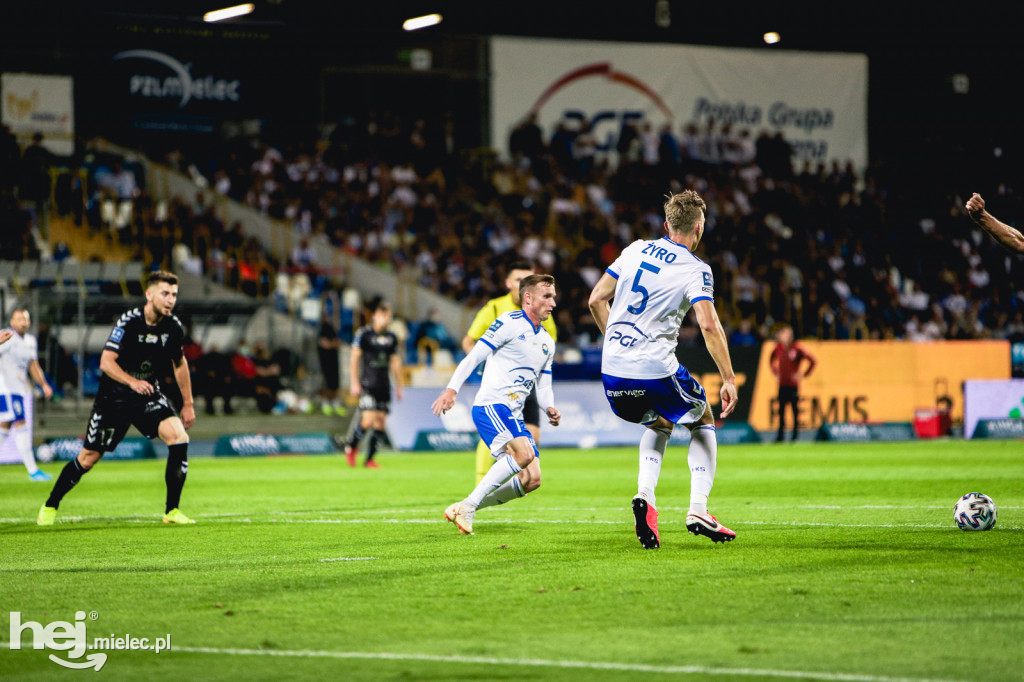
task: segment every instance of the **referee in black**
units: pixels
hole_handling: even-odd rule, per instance
[[[65,465],[37,518],[38,525],[52,525],[62,499],[99,460],[105,452],[113,451],[132,424],[147,438],[158,437],[169,446],[165,475],[167,494],[163,522],[169,524],[191,524],[195,522],[177,509],[188,469],[187,452],[189,439],[186,430],[196,422],[188,365],[183,353],[184,329],[179,319],[172,314],[178,295],[178,278],[165,270],[149,274],[145,294],[147,303],[122,314],[108,338],[101,356],[100,367],[103,373],[87,428],[84,444],[78,456]],[[157,379],[170,362],[183,400],[180,418],[162,392]]]

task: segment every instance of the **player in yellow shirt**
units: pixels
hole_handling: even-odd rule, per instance
[[[522,310],[522,305],[519,296],[519,288],[521,280],[535,272],[529,261],[519,260],[509,264],[507,277],[505,283],[509,291],[507,295],[491,299],[478,312],[461,344],[464,351],[469,353],[478,340],[501,314],[515,310]],[[540,441],[540,411],[535,389],[526,400],[523,410],[523,420],[538,446]],[[495,462],[487,445],[482,440],[478,442],[476,460],[476,479],[478,483]],[[557,335],[553,317],[549,317],[541,324],[557,343]]]

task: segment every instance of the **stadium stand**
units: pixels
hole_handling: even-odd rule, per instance
[[[665,192],[694,186],[708,199],[708,245],[723,322],[729,335],[740,329],[755,342],[765,339],[774,321],[790,322],[800,337],[828,339],[965,339],[1020,335],[1010,323],[1019,312],[1020,300],[1009,278],[1005,255],[967,229],[952,240],[936,236],[938,225],[957,219],[963,198],[953,196],[921,215],[911,215],[907,199],[889,191],[878,173],[836,163],[792,169],[786,140],[723,127],[684,125],[678,138],[670,131],[640,131],[618,149],[618,163],[592,158],[582,142],[587,130],[558,130],[547,143],[523,143],[531,135],[513,131],[512,159],[477,150],[453,156],[415,146],[425,124],[419,121],[384,146],[368,131],[363,156],[344,154],[326,139],[307,144],[293,139],[275,146],[263,140],[168,154],[179,174],[105,143],[86,172],[85,227],[65,217],[53,221],[52,241],[67,244],[73,264],[41,261],[29,282],[53,282],[58,291],[69,284],[118,280],[122,294],[132,293],[145,267],[190,272],[256,300],[270,299],[278,310],[318,323],[320,300],[340,301],[346,287],[361,288],[363,301],[382,295],[395,300],[411,326],[406,348],[410,363],[437,356],[417,335],[428,309],[435,308],[449,336],[458,337],[475,305],[502,292],[503,261],[524,256],[558,277],[562,304],[557,312],[561,351],[591,347],[600,341],[585,305],[590,287],[606,266],[630,240],[660,234],[660,205]],[[136,183],[130,223],[110,226],[109,177],[130,167]],[[80,269],[97,251],[127,262],[118,277],[109,277],[109,264]],[[403,304],[401,291],[436,292],[430,304]],[[343,338],[350,338],[361,312],[341,308]],[[684,327],[682,343],[700,343],[693,329]],[[77,201],[62,196],[54,204],[73,208]],[[18,269],[15,283],[27,280]]]
[[[565,154],[543,144],[530,156],[520,153],[508,161],[469,153],[457,159],[418,156],[419,164],[407,163],[412,152],[391,150],[392,164],[373,157],[346,159],[298,144],[276,148],[263,143],[250,160],[231,155],[190,159],[189,167],[210,169],[207,182],[263,211],[287,220],[300,232],[324,236],[337,248],[406,277],[470,307],[500,292],[502,262],[512,254],[528,257],[559,278],[564,304],[557,317],[567,345],[588,345],[597,339],[584,304],[591,279],[630,240],[659,233],[662,194],[685,185],[698,188],[709,199],[708,240],[725,325],[731,333],[746,319],[761,340],[774,320],[791,322],[800,336],[834,339],[863,338],[982,338],[1001,328],[1018,306],[1001,253],[965,229],[963,237],[945,241],[935,235],[937,221],[955,219],[963,198],[947,197],[949,205],[932,207],[930,215],[910,216],[904,199],[886,190],[879,175],[836,163],[792,169],[786,140],[722,128],[687,126],[680,140],[667,131],[644,152],[639,139],[626,148],[617,167],[585,160],[574,145]]]

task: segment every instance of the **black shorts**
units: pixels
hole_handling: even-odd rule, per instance
[[[523,409],[523,420],[527,425],[540,426],[540,411],[536,387],[534,387],[524,402]]]
[[[386,413],[390,413],[390,405],[391,393],[390,386],[381,388],[375,387],[364,387],[359,399],[359,406],[360,410],[379,411]]]
[[[778,400],[781,405],[791,403],[796,404],[799,398],[798,387],[792,386],[779,386],[778,391]]]
[[[151,395],[121,396],[100,395],[96,398],[87,427],[84,445],[85,449],[103,453],[114,450],[124,437],[129,427],[134,426],[145,437],[151,439],[157,437],[159,424],[165,419],[178,416],[167,397],[158,391]]]

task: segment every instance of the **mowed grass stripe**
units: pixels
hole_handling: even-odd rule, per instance
[[[636,449],[543,450],[544,487],[524,499],[480,512],[475,537],[461,536],[440,518],[444,507],[473,487],[473,453],[384,454],[379,472],[350,469],[339,456],[249,459],[193,458],[181,508],[200,522],[187,528],[162,525],[163,461],[103,462],[65,499],[54,528],[37,528],[33,519],[49,488],[29,481],[20,467],[0,467],[0,528],[0,622],[6,609],[42,623],[71,619],[78,609],[101,614],[89,634],[174,635],[174,649],[348,653],[358,656],[387,652],[423,660],[249,655],[116,653],[102,672],[121,679],[378,679],[635,680],[648,668],[722,680],[767,680],[787,672],[819,679],[1020,680],[1024,634],[1024,518],[1024,465],[1019,443],[951,442],[722,448],[711,510],[740,537],[725,547],[688,534],[682,524],[690,489],[684,449],[669,448],[658,491],[663,548],[646,553],[634,538],[629,502],[636,489]],[[999,525],[989,533],[963,533],[952,524],[952,504],[972,489],[992,495],[1000,509]],[[54,666],[41,651],[1,652],[5,679],[50,679]],[[621,669],[528,666],[518,661],[625,666]],[[60,464],[43,465],[56,475]]]
[[[238,518],[233,515],[228,518],[206,515],[198,515],[204,522],[220,524],[333,524],[337,525],[388,524],[442,524],[447,523],[444,519],[426,518],[322,519],[281,519],[270,517]],[[763,527],[779,526],[815,528],[861,528],[870,529],[915,528],[922,529],[949,528],[952,523],[889,523],[885,524],[863,523],[842,523],[787,521],[741,521],[729,522],[737,528],[746,526]],[[513,524],[536,524],[619,525],[629,525],[629,520],[561,519],[541,519],[481,516],[483,520],[490,523]],[[58,519],[57,524],[115,523],[136,524],[154,524],[160,521],[160,517],[66,517]],[[0,524],[19,524],[34,523],[33,518],[0,518]],[[662,526],[683,525],[685,520],[662,520],[658,524]],[[1015,531],[1024,530],[1022,526],[998,525],[998,529],[1004,531]]]
[[[956,682],[952,680],[942,680],[923,678],[906,678],[811,671],[769,670],[741,668],[716,668],[696,665],[692,666],[663,666],[606,662],[475,657],[461,656],[442,656],[425,654],[316,651],[305,650],[293,651],[283,651],[252,649],[223,649],[199,647],[181,647],[173,650],[177,653],[207,654],[230,656],[249,656],[354,659],[427,662],[461,664],[481,664],[489,666],[514,667],[537,667],[603,671],[614,671],[673,675],[694,675],[825,680],[829,682]]]

